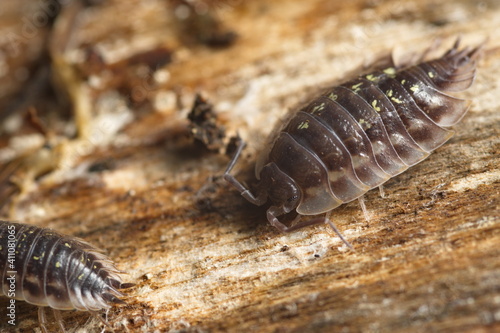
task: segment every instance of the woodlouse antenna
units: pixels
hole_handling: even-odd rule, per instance
[[[245,199],[254,204],[258,206],[263,205],[266,201],[266,197],[256,197],[242,184],[233,176],[230,173],[234,167],[240,156],[243,150],[246,145],[244,141],[238,136],[237,141],[237,147],[236,151],[227,168],[223,176],[226,181],[236,188]]]

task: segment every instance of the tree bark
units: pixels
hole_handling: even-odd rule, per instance
[[[202,1],[220,25],[239,34],[234,44],[218,49],[196,42],[196,30],[186,30],[173,15],[183,5],[161,1],[112,0],[81,9],[63,56],[88,90],[82,91],[93,103],[85,136],[65,137],[57,126],[61,157],[59,166],[28,184],[23,192],[10,196],[2,214],[10,219],[52,228],[60,232],[82,238],[105,251],[136,286],[128,291],[127,305],[113,308],[108,314],[109,325],[118,331],[139,332],[427,332],[492,332],[500,329],[500,117],[500,5],[495,1],[363,1],[345,2],[323,1]],[[328,86],[365,71],[366,66],[392,56],[397,63],[414,61],[438,40],[443,41],[429,55],[439,56],[461,35],[463,46],[478,46],[488,37],[473,86],[459,96],[473,100],[469,113],[455,128],[456,135],[427,159],[384,184],[385,198],[372,190],[364,196],[370,218],[366,221],[356,201],[334,210],[331,218],[356,250],[350,251],[327,226],[311,227],[283,235],[267,223],[264,207],[253,207],[220,177],[230,159],[221,152],[207,150],[191,139],[187,117],[196,92],[202,92],[213,105],[219,124],[225,128],[228,138],[238,132],[248,145],[233,174],[240,180],[252,183],[252,167],[270,131],[284,114]],[[144,76],[125,60],[133,55],[162,47],[172,52],[172,62]],[[63,316],[67,330],[101,331],[102,323],[83,312],[65,312]],[[38,326],[35,307],[18,302],[18,330],[31,331]],[[90,49],[99,51],[105,67],[93,73],[87,62],[73,61],[70,53]],[[2,152],[15,151],[11,137],[23,138],[27,131],[2,136]],[[7,332],[11,327],[2,319],[0,330]],[[71,123],[62,116],[52,124]],[[21,175],[29,175],[33,165],[29,164]],[[65,20],[64,7],[57,20]],[[92,84],[97,76],[105,84]]]

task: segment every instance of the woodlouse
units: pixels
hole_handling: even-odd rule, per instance
[[[415,65],[399,71],[392,67],[362,76],[330,89],[288,117],[288,121],[275,130],[267,149],[262,152],[256,164],[255,173],[258,180],[254,194],[230,174],[244,147],[241,142],[224,175],[225,180],[239,190],[242,196],[252,203],[260,206],[270,200],[267,216],[270,223],[282,232],[288,232],[305,226],[327,222],[346,244],[350,246],[328,218],[315,218],[287,226],[276,218],[295,210],[299,218],[303,215],[316,215],[330,211],[340,205],[360,197],[370,189],[381,186],[384,182],[424,159],[452,136],[454,132],[446,128],[457,123],[468,110],[470,102],[444,93],[466,90],[471,85],[475,77],[476,65],[480,47],[459,49],[459,39],[453,46],[440,58]]]
[[[61,315],[58,310],[69,310],[73,309],[92,312],[108,308],[113,304],[124,303],[120,298],[124,296],[119,290],[133,285],[122,283],[120,273],[110,259],[90,244],[80,239],[62,235],[50,229],[19,223],[0,221],[0,271],[2,275],[1,286],[3,294],[11,299],[9,304],[15,304],[14,299],[22,300],[40,307],[38,312],[40,325],[43,331],[47,332],[46,326],[47,320],[44,310],[46,306],[51,307],[60,328],[64,331]]]

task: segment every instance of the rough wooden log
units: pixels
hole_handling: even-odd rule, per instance
[[[234,45],[220,50],[193,43],[183,44],[173,12],[183,16],[183,5],[161,1],[112,0],[82,9],[65,57],[69,64],[79,69],[94,104],[87,137],[68,138],[60,147],[66,153],[58,168],[39,179],[2,209],[4,217],[55,229],[66,234],[78,236],[105,250],[137,286],[131,290],[127,305],[108,312],[109,324],[118,331],[139,332],[426,332],[492,332],[500,329],[500,116],[500,7],[496,1],[363,1],[345,2],[321,1],[199,1],[214,6],[217,19],[240,36]],[[326,226],[311,227],[289,234],[280,234],[265,221],[265,209],[251,206],[220,178],[229,158],[203,149],[190,140],[186,116],[198,90],[208,96],[230,136],[238,131],[249,144],[236,171],[238,178],[250,180],[246,175],[272,126],[287,110],[305,101],[315,92],[392,53],[398,62],[419,55],[437,39],[444,40],[435,55],[448,48],[460,34],[463,45],[478,45],[489,37],[474,86],[461,95],[474,100],[470,111],[456,128],[456,135],[427,159],[386,184],[384,199],[373,190],[365,197],[371,220],[366,222],[356,202],[335,209],[331,217],[356,250],[350,252]],[[150,75],[141,76],[141,67],[131,74],[122,59],[158,46],[173,50],[173,61]],[[68,331],[100,331],[102,324],[80,312],[66,312],[63,317]],[[106,66],[116,65],[109,73],[91,71],[76,55],[90,46],[100,52]],[[18,302],[18,330],[25,333],[37,328],[36,307]],[[5,162],[16,147],[4,135],[1,148]],[[0,322],[0,331],[11,331],[4,317]]]

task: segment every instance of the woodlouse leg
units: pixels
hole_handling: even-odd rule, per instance
[[[341,233],[337,228],[330,218],[331,214],[331,211],[330,211],[325,214],[325,219],[330,226],[339,237],[350,249],[354,251],[354,249],[352,245],[345,239]]]
[[[239,182],[235,177],[230,174],[231,171],[234,167],[241,154],[243,149],[245,146],[245,142],[239,138],[238,139],[237,149],[235,154],[231,160],[224,174],[224,179],[236,188],[245,199],[254,204],[258,206],[263,205],[266,201],[266,196],[255,196],[251,193],[249,189]]]
[[[334,231],[339,237],[346,245],[348,247],[352,250],[354,251],[354,249],[352,245],[346,240],[337,228],[333,222],[325,217],[326,222],[327,222]]]
[[[360,205],[363,212],[364,217],[367,222],[370,222],[370,217],[368,213],[368,211],[365,204],[364,197],[365,196],[362,196],[358,198],[358,201]]]
[[[385,198],[386,197],[383,185],[381,185],[377,188],[379,189],[379,193],[382,198]]]
[[[53,309],[53,313],[57,323],[59,326],[61,330],[61,332],[65,333],[66,331],[64,327],[63,320],[61,314],[61,312],[59,310]]]
[[[43,333],[48,333],[48,331],[46,327],[47,321],[46,315],[45,314],[44,307],[38,307],[38,312],[39,324],[41,329]]]
[[[108,324],[107,320],[108,310],[110,309],[107,309],[105,313],[105,319],[103,319],[100,313],[101,312],[95,311],[90,311],[91,315],[99,320],[105,327],[103,330],[103,331],[107,328],[111,330],[113,330],[113,329],[109,323]]]
[[[285,225],[277,219],[274,210],[277,210],[278,208],[273,206],[268,209],[267,213],[267,217],[270,224],[279,230],[283,233],[291,232],[301,228],[313,225],[320,224],[329,224],[330,226],[343,242],[352,250],[354,250],[351,244],[347,241],[329,218],[330,212],[323,218],[314,218],[307,221],[303,221],[289,227]]]
[[[105,322],[105,326],[102,331],[103,332],[105,331],[106,327],[110,328],[113,332],[114,331],[111,326],[112,325],[109,325],[108,321],[108,317],[109,309],[106,309],[105,312],[104,320],[103,318],[99,316],[99,318]]]

